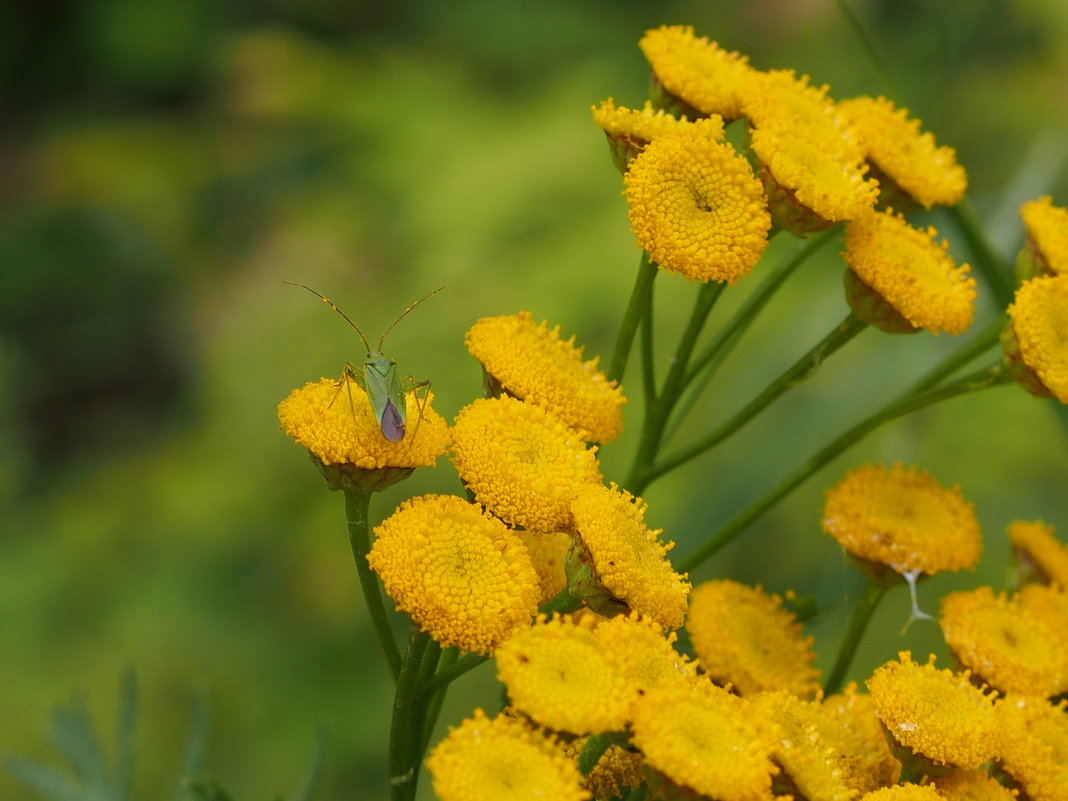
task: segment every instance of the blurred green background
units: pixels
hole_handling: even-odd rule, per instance
[[[46,740],[52,706],[80,694],[109,733],[121,670],[133,667],[143,690],[136,797],[159,799],[173,782],[193,694],[206,692],[214,709],[209,768],[237,799],[264,799],[293,788],[311,759],[319,727],[331,734],[321,799],[383,799],[390,686],[358,594],[344,529],[343,499],[326,491],[304,453],[279,431],[274,407],[292,389],[362,356],[358,340],[334,314],[281,280],[303,281],[331,296],[370,334],[381,332],[406,304],[443,283],[449,287],[394,329],[385,348],[408,374],[433,380],[437,409],[450,418],[480,391],[479,369],[463,348],[463,333],[479,317],[527,309],[577,335],[589,354],[608,353],[638,263],[616,174],[588,107],[608,96],[631,106],[644,100],[648,72],[636,42],[649,26],[684,22],[766,68],[792,67],[830,85],[833,96],[888,93],[957,151],[971,178],[970,194],[1007,264],[1021,242],[1018,203],[1046,192],[1068,205],[1068,5],[1052,0],[936,4],[907,0],[850,3],[888,67],[888,86],[834,2],[777,0],[742,3],[541,2],[270,2],[23,0],[0,9],[0,176],[0,600],[0,751],[55,761]],[[979,573],[935,578],[920,588],[928,612],[948,589],[1003,581],[1008,561],[1004,530],[1010,519],[1044,517],[1068,536],[1066,428],[1051,406],[1010,386],[953,402],[896,423],[842,456],[691,577],[696,581],[724,576],[815,596],[829,610],[810,626],[826,670],[860,584],[817,523],[824,489],[864,460],[916,462],[975,502],[987,539]],[[890,337],[867,331],[810,382],[721,449],[648,489],[649,517],[683,552],[829,437],[883,402],[959,343],[949,336]],[[834,246],[792,279],[723,371],[677,441],[730,413],[846,314]],[[920,622],[902,636],[907,593],[898,590],[881,609],[854,669],[858,678],[902,648],[943,653],[935,625]],[[379,520],[409,494],[460,490],[444,459],[376,499],[371,512]],[[439,724],[455,723],[477,704],[496,705],[500,692],[487,666],[457,684]],[[695,287],[665,275],[657,286],[663,345],[684,317]],[[607,478],[625,474],[641,409],[633,390],[624,439],[601,450]],[[947,219],[931,215],[961,261],[970,257]],[[0,799],[31,798],[28,791],[0,772]],[[757,283],[754,275],[721,302],[729,310]],[[979,323],[998,312],[989,290],[981,292]],[[767,263],[792,251],[797,242],[775,240]]]

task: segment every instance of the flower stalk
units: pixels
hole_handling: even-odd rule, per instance
[[[877,578],[869,577],[853,611],[849,626],[840,647],[835,662],[823,688],[825,697],[837,693],[840,689],[865,631],[877,606],[885,594],[889,585]]]

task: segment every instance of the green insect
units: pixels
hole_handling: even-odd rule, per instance
[[[401,442],[405,436],[407,421],[405,396],[409,392],[430,386],[430,380],[415,382],[410,376],[402,379],[398,373],[396,362],[383,354],[382,347],[386,336],[404,317],[423,301],[443,290],[444,286],[438,288],[413,303],[404,310],[380,337],[377,350],[372,351],[363,332],[342,310],[326,297],[308,286],[297,282],[283,281],[287,284],[306,289],[332,308],[356,331],[366,349],[366,356],[361,371],[351,362],[346,363],[338,383],[338,392],[345,386],[349,393],[349,399],[355,420],[355,411],[349,381],[354,382],[366,392],[383,436],[392,443]],[[420,420],[424,407],[420,405]]]

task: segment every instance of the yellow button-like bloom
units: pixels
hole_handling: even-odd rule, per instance
[[[1012,695],[998,700],[995,706],[1000,732],[1000,765],[1018,785],[1029,801],[1068,801],[1068,714],[1065,710],[1065,701],[1055,704],[1040,698]]]
[[[1064,672],[1068,663],[1068,654],[1045,622],[1002,594],[996,596],[990,587],[983,586],[973,590],[950,593],[942,598],[939,621],[947,643],[959,661],[980,679],[1001,692],[1049,697],[1068,690],[1068,675]]]
[[[1014,521],[1009,524],[1007,533],[1017,559],[1025,573],[1036,576],[1042,582],[1058,585],[1062,588],[1068,588],[1068,545],[1055,539],[1054,527],[1039,520],[1033,521]]]
[[[675,543],[660,540],[661,530],[651,530],[643,523],[647,505],[626,492],[619,492],[615,486],[585,485],[578,492],[571,506],[578,536],[586,552],[592,560],[597,580],[617,599],[634,611],[651,618],[664,628],[676,629],[683,625],[690,586],[685,575],[678,574],[667,559],[667,552]]]
[[[598,623],[594,633],[603,650],[614,654],[620,669],[629,682],[642,694],[662,683],[683,681],[695,674],[695,664],[675,650],[676,636],[673,632],[665,636],[660,625],[651,619],[632,613],[611,618]]]
[[[972,504],[964,499],[958,486],[947,490],[925,473],[896,464],[888,471],[880,465],[864,465],[851,472],[837,485],[827,492],[821,523],[824,530],[855,556],[890,567],[897,572],[919,571],[928,574],[946,570],[954,571],[975,566],[982,549],[979,526]]]
[[[626,401],[616,382],[610,382],[597,366],[598,359],[583,361],[581,348],[575,346],[575,337],[561,339],[559,325],[551,329],[544,320],[540,325],[533,322],[530,312],[521,312],[516,315],[482,318],[468,331],[465,338],[466,346],[496,383],[509,394],[529,403],[546,408],[564,423],[582,433],[589,441],[601,443],[615,440],[623,428],[621,405]]]
[[[729,580],[717,580],[700,584],[692,592],[686,626],[701,666],[712,679],[721,684],[731,683],[742,696],[762,691],[783,690],[809,699],[817,693],[819,672],[813,666],[815,656],[811,638],[802,637],[802,628],[793,615],[783,607],[781,597],[764,593],[760,587],[752,587]]]
[[[572,523],[570,504],[581,487],[601,480],[595,448],[588,448],[578,434],[545,409],[507,396],[476,400],[460,411],[453,429],[453,460],[462,480],[478,502],[507,523],[542,532],[551,532],[569,528]]]
[[[901,652],[898,661],[891,661],[876,669],[867,684],[879,720],[897,744],[938,764],[976,769],[997,755],[997,726],[992,699],[969,681],[969,671],[959,675],[949,670],[935,668],[933,655],[925,665],[912,662],[910,652]]]
[[[905,198],[926,208],[936,205],[954,205],[963,198],[967,185],[966,171],[957,163],[955,150],[947,146],[937,146],[933,134],[920,131],[921,121],[909,117],[907,109],[896,109],[893,102],[881,96],[877,98],[864,96],[839,102],[838,107],[851,121],[867,154],[867,160],[877,171],[883,203],[902,207],[901,203],[894,200],[894,196],[903,194]]]
[[[942,795],[931,786],[908,783],[901,785],[877,789],[862,796],[858,801],[944,801],[947,797]]]
[[[565,560],[572,541],[572,536],[565,532],[553,532],[547,533],[518,529],[516,533],[527,548],[529,554],[538,576],[540,591],[539,605],[548,601],[566,588],[567,580],[565,569]]]
[[[724,126],[722,118],[715,114],[691,122],[685,116],[677,117],[662,109],[655,109],[650,100],[639,110],[615,105],[613,99],[608,98],[599,105],[591,107],[595,122],[604,130],[620,172],[625,172],[633,158],[637,156],[649,142],[660,136],[692,130],[715,141],[722,141],[724,137]]]
[[[971,324],[974,316],[975,280],[968,275],[970,268],[967,264],[956,265],[948,253],[948,242],[935,243],[936,230],[930,226],[924,231],[914,228],[900,215],[872,211],[851,220],[846,229],[844,259],[858,279],[914,327],[936,333],[943,331],[953,334],[963,333]],[[851,297],[851,305],[862,319],[878,324],[877,320]]]
[[[727,51],[706,37],[696,37],[691,26],[662,26],[646,33],[639,44],[651,67],[655,81],[673,96],[689,106],[706,114],[717,114],[728,120],[739,118],[752,70],[747,64],[748,59],[736,52]]]
[[[746,161],[730,146],[693,131],[659,137],[649,144],[633,162],[624,177],[631,225],[639,244],[661,269],[704,282],[712,281],[734,283],[757,263],[767,244],[767,235],[771,224],[763,189]]]
[[[557,801],[584,801],[592,796],[583,786],[583,777],[559,741],[516,718],[502,714],[490,720],[481,709],[454,729],[433,750],[426,761],[433,778],[433,789],[441,801],[524,801],[535,798]]]
[[[525,546],[505,525],[470,502],[454,496],[428,495],[407,500],[375,530],[376,537],[367,559],[371,567],[378,573],[388,594],[413,621],[442,645],[454,645],[466,651],[490,655],[497,645],[516,631],[528,627],[536,612],[539,598],[538,579]]]
[[[1024,203],[1021,209],[1021,216],[1026,228],[1027,236],[1026,246],[1029,253],[1043,273],[1068,274],[1068,209],[1052,205],[1051,196],[1043,196],[1034,201]]]
[[[398,443],[389,442],[383,434],[364,390],[346,377],[341,381],[324,378],[295,390],[278,405],[278,414],[282,429],[298,443],[306,448],[329,479],[331,473],[340,470],[351,478],[362,471],[408,470],[433,464],[449,446],[449,431],[444,419],[431,408],[432,394],[423,399],[417,398],[414,390],[406,395],[407,426],[404,438]]]
[[[1001,784],[985,771],[954,768],[947,773],[933,778],[931,785],[946,799],[961,801],[1016,801],[1018,797],[1017,792]]]
[[[780,771],[771,759],[777,738],[774,725],[756,717],[750,703],[705,680],[695,679],[690,685],[669,683],[656,687],[641,697],[634,710],[632,743],[644,754],[647,764],[674,783],[718,801],[764,801],[771,797],[772,776]]]
[[[842,693],[826,697],[820,705],[819,718],[816,724],[820,737],[834,748],[845,782],[858,793],[862,794],[897,782],[901,771],[901,765],[891,752],[869,695],[857,692],[857,683],[851,682]]]
[[[1014,377],[1035,395],[1052,396],[1062,403],[1068,404],[1068,274],[1035,278],[1024,282],[1016,291],[1014,302],[1008,309],[1011,320],[1002,339],[1011,368],[1027,369],[1038,383],[1025,381],[1014,369]]]
[[[1027,584],[1018,592],[1017,603],[1033,616],[1042,620],[1058,642],[1061,652],[1068,654],[1068,625],[1064,625],[1068,618],[1068,595],[1060,585]],[[1068,663],[1062,668],[1068,674]]]
[[[750,92],[745,101],[744,112],[753,129],[792,129],[797,137],[807,138],[844,161],[852,161],[862,158],[863,152],[857,134],[852,128],[848,117],[841,113],[828,92],[829,86],[811,86],[807,75],[797,76],[793,70],[772,70],[765,72],[753,72],[750,82]]]
[[[577,734],[585,734],[622,730],[628,721],[632,705],[638,694],[638,686],[625,675],[614,651],[606,650],[593,629],[595,622],[591,617],[577,622],[568,616],[539,623],[518,633],[502,644],[495,654],[499,679],[506,685],[511,704],[535,721],[550,728]]]

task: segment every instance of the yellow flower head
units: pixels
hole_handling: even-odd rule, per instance
[[[853,124],[867,153],[867,159],[877,172],[883,202],[902,207],[900,200],[894,201],[893,195],[930,209],[934,205],[954,205],[962,199],[967,186],[967,178],[964,168],[957,163],[955,149],[945,146],[937,146],[933,134],[920,131],[921,122],[908,116],[908,109],[896,109],[893,103],[884,97],[863,96],[837,103],[839,108]]]
[[[566,340],[561,339],[559,326],[550,329],[546,321],[535,325],[529,312],[521,312],[516,315],[483,318],[468,331],[465,340],[468,349],[482,365],[487,374],[509,394],[527,402],[547,409],[563,422],[582,433],[592,442],[608,442],[617,438],[622,428],[622,404],[626,402],[616,382],[609,382],[597,365],[598,359],[583,361],[581,348],[576,347],[574,337]]]
[[[1038,272],[1046,274],[1068,274],[1068,209],[1052,205],[1051,196],[1044,196],[1022,205],[1021,214],[1027,233],[1026,249],[1030,256],[1038,266]]]
[[[662,26],[646,33],[639,44],[651,67],[655,82],[671,95],[697,111],[707,114],[717,114],[728,120],[736,119],[741,113],[742,103],[752,72],[745,57],[736,52],[727,51],[705,37],[697,38],[691,26]]]
[[[1002,340],[1014,377],[1033,394],[1046,397],[1053,396],[1061,403],[1068,404],[1068,274],[1035,278],[1024,282],[1016,291],[1014,302],[1007,310],[1012,320],[1005,330]]]
[[[827,494],[821,522],[823,529],[852,554],[866,560],[889,566],[898,573],[917,571],[929,574],[945,570],[955,571],[976,565],[982,549],[979,527],[972,504],[963,498],[958,487],[945,489],[926,473],[896,463],[890,471],[880,466],[864,465],[851,472]]]
[[[374,483],[377,477],[367,474],[383,471],[404,471],[405,476],[415,467],[432,465],[449,445],[449,432],[444,419],[431,407],[432,395],[428,393],[425,402],[417,398],[414,391],[406,395],[407,426],[404,438],[398,443],[389,442],[383,434],[364,390],[345,376],[341,381],[324,378],[294,391],[277,406],[280,423],[285,433],[307,449],[328,480],[340,477],[340,486],[347,486],[346,480],[358,482],[362,479]]]
[[[763,190],[746,161],[728,144],[718,142],[695,131],[657,137],[637,157],[624,177],[631,225],[639,244],[661,269],[704,282],[712,281],[734,283],[757,263],[766,246],[770,221]]]
[[[947,773],[932,779],[932,785],[945,800],[952,801],[1017,801],[1018,792],[1000,784],[985,771],[954,768]]]
[[[975,281],[968,274],[970,267],[966,264],[956,265],[948,254],[948,243],[937,244],[933,239],[938,233],[930,227],[923,231],[912,227],[902,216],[884,212],[870,212],[851,220],[846,229],[844,260],[856,278],[916,329],[924,329],[934,333],[941,331],[958,334],[969,328],[974,315]],[[878,325],[878,318],[864,312],[868,308],[855,297],[850,297],[851,305],[862,319]]]
[[[505,396],[500,398],[476,400],[460,411],[453,430],[453,460],[462,480],[477,501],[507,523],[541,532],[552,532],[571,527],[570,504],[581,486],[601,481],[595,448],[588,449],[577,433],[545,409]]]
[[[647,764],[672,782],[719,801],[763,801],[771,796],[772,775],[780,772],[771,759],[777,738],[773,725],[759,721],[746,701],[706,681],[696,680],[689,684],[664,684],[654,688],[640,698],[634,710],[632,743],[643,753]]]
[[[1017,597],[1017,603],[1031,615],[1041,620],[1057,641],[1062,652],[1068,655],[1068,625],[1064,625],[1068,618],[1068,594],[1058,585],[1028,584],[1021,589]],[[1068,673],[1068,662],[1063,669]]]
[[[942,795],[931,786],[908,783],[874,790],[861,797],[860,801],[946,801],[946,797]]]
[[[678,574],[667,559],[667,552],[675,543],[663,543],[660,538],[661,530],[650,530],[643,521],[647,505],[624,491],[591,484],[579,488],[571,507],[578,536],[596,574],[597,581],[617,599],[634,611],[651,618],[664,628],[676,629],[683,624],[690,587],[685,575]]]
[[[539,605],[551,599],[566,588],[565,559],[572,542],[571,534],[564,532],[555,532],[545,533],[518,529],[516,533],[527,548],[529,554],[538,576],[540,591]]]
[[[1042,619],[1003,595],[995,595],[990,587],[983,586],[973,590],[950,593],[942,598],[939,622],[948,645],[960,662],[981,680],[1003,693],[1013,693],[1049,697],[1068,690],[1068,652]]]
[[[375,530],[376,537],[367,560],[382,579],[385,589],[400,608],[441,645],[455,645],[463,650],[489,655],[505,638],[528,626],[536,613],[539,598],[538,579],[526,549],[514,532],[475,505],[455,496],[428,495],[407,500]]]
[[[1014,521],[1009,524],[1007,532],[1014,551],[1015,556],[1025,573],[1035,576],[1042,583],[1058,585],[1063,588],[1068,588],[1068,545],[1060,542],[1055,538],[1053,526],[1045,524],[1041,519],[1034,521]]]
[[[611,745],[600,758],[587,777],[585,783],[595,799],[611,799],[623,794],[623,789],[637,789],[644,781],[644,760],[639,752],[627,750],[618,745]],[[577,760],[588,741],[588,736],[574,739],[567,747],[568,755]]]
[[[615,106],[614,100],[610,98],[591,108],[596,123],[604,130],[618,167],[624,173],[634,157],[638,155],[650,141],[660,136],[692,130],[716,141],[722,141],[724,137],[724,126],[722,118],[716,114],[690,122],[685,116],[677,117],[662,109],[657,109],[647,100],[642,110]]]
[[[731,683],[743,697],[760,691],[783,690],[809,699],[817,693],[819,673],[813,666],[812,638],[803,638],[801,626],[790,612],[783,607],[781,597],[764,593],[760,587],[752,587],[729,580],[703,582],[692,591],[686,627],[701,666],[717,684]]]
[[[998,700],[995,706],[1000,732],[1000,762],[1003,769],[1019,786],[1029,801],[1065,801],[1068,797],[1068,716],[1064,701],[1054,704],[1040,698],[1012,695]]]
[[[934,665],[934,656],[924,665],[912,662],[910,652],[901,652],[898,661],[891,661],[876,669],[867,684],[879,720],[897,744],[938,764],[977,769],[997,754],[997,726],[992,699],[969,681],[969,672],[958,675],[949,670],[939,670]]]
[[[651,688],[665,682],[680,682],[695,674],[693,663],[674,649],[676,638],[674,633],[665,636],[660,625],[652,620],[632,612],[628,615],[621,615],[599,622],[593,634],[605,652],[614,654],[620,669],[632,684],[637,687],[639,693],[645,693]]]
[[[846,775],[833,745],[822,738],[820,708],[819,702],[805,701],[785,691],[757,693],[751,700],[756,711],[779,725],[781,732],[773,757],[797,792],[798,797],[823,801],[851,801],[858,794],[846,781]]]
[[[537,722],[552,729],[582,734],[621,730],[626,724],[639,687],[621,670],[616,654],[605,649],[593,630],[594,621],[588,617],[576,622],[570,616],[540,621],[534,626],[521,631],[500,646],[495,655],[499,680],[506,686],[511,704]]]
[[[556,801],[584,801],[592,796],[583,788],[583,778],[573,760],[569,759],[562,745],[553,737],[530,726],[519,719],[502,714],[490,720],[480,708],[473,715],[455,728],[434,748],[426,762],[432,775],[434,791],[441,801],[522,801],[533,798],[552,799]]]
[[[898,782],[901,765],[893,756],[876,715],[874,706],[869,695],[857,692],[857,685],[852,681],[842,693],[826,697],[820,705],[817,726],[820,737],[834,748],[846,784],[860,794]]]

